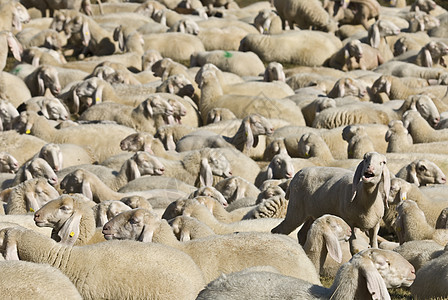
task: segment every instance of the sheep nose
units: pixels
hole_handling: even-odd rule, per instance
[[[108,231],[110,230],[110,224],[105,224],[103,227],[102,232],[103,234]]]
[[[37,212],[34,214],[34,220],[38,219],[40,216]]]

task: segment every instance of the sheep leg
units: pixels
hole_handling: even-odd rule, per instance
[[[271,230],[272,233],[279,233],[288,235],[289,234],[298,227],[303,224],[307,217],[308,216],[304,216],[301,212],[301,209],[295,205],[296,201],[292,201],[290,200],[288,204],[288,206],[285,218],[281,223]],[[291,196],[290,194],[290,198],[291,200]]]
[[[372,248],[378,248],[378,234],[380,225],[379,221],[375,226],[374,228],[369,229],[369,233],[370,245]]]

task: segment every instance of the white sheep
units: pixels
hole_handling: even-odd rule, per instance
[[[46,179],[50,184],[55,185],[58,183],[58,177],[48,162],[42,158],[36,157],[31,159],[22,165],[17,172],[13,182],[12,183],[13,186],[30,179],[35,178],[42,177]]]
[[[259,188],[265,180],[276,179],[282,179],[284,178],[289,179],[293,177],[295,173],[295,167],[292,158],[286,153],[278,154],[274,156],[271,160],[269,164],[265,169],[261,171],[255,180],[254,184]]]
[[[412,137],[414,143],[424,143],[442,141],[448,140],[448,130],[444,129],[437,130],[431,127],[426,121],[418,112],[412,110],[408,110],[403,116],[403,122],[404,126]]]
[[[447,247],[445,247],[444,252],[441,256],[433,259],[427,263],[416,273],[416,277],[411,287],[411,295],[419,299],[434,299],[446,297],[448,293],[447,285],[445,284],[448,277],[448,270],[447,265],[448,258],[447,251]]]
[[[281,224],[271,230],[275,233],[288,234],[303,223],[309,218],[316,218],[324,214],[332,214],[343,218],[352,228],[351,242],[353,238],[353,228],[357,227],[363,230],[369,230],[370,246],[378,248],[377,235],[379,228],[379,222],[384,213],[384,207],[388,205],[390,185],[390,175],[386,163],[386,158],[381,154],[374,152],[365,153],[364,159],[359,164],[354,174],[350,170],[327,167],[311,167],[302,169],[294,176],[289,187],[289,200],[287,212],[285,219]],[[331,193],[332,197],[328,198]]]
[[[53,120],[67,120],[69,117],[69,113],[65,106],[61,102],[59,99],[52,97],[47,97],[34,97],[21,104],[18,108],[20,112],[24,110],[32,110],[38,112],[44,116],[48,119]]]
[[[444,253],[444,247],[432,240],[418,240],[416,241],[409,241],[402,244],[394,249],[393,250],[401,255],[413,265],[416,271],[416,272],[428,262]]]
[[[446,180],[446,176],[442,171],[436,164],[429,160],[423,159],[419,159],[413,161],[407,165],[406,165],[395,174],[395,177],[403,179],[418,186],[425,186],[428,184],[445,184]]]
[[[7,203],[5,210],[7,214],[23,214],[36,211],[45,203],[59,196],[58,191],[51,185],[48,182],[45,178],[33,178],[35,179],[30,179],[23,182],[2,192],[2,200]]]
[[[46,264],[39,264],[22,261],[4,261],[0,263],[0,288],[2,289],[4,298],[15,299],[23,297],[42,298],[81,300],[82,298],[74,284],[59,270]]]
[[[249,34],[241,40],[240,51],[249,51],[253,52],[257,55],[264,61],[268,62],[291,63],[303,66],[322,66],[325,62],[328,59],[342,47],[341,41],[332,34],[319,31],[302,30],[300,31],[293,31],[276,35],[271,35]]]
[[[6,260],[20,260],[38,263],[46,263],[57,268],[73,282],[81,295],[85,299],[133,297],[138,298],[159,298],[194,299],[205,283],[202,272],[194,262],[187,254],[168,246],[156,244],[144,244],[133,241],[111,241],[88,246],[67,246],[59,244],[48,237],[38,234],[31,230],[16,228],[8,228],[0,231],[1,249]],[[165,264],[159,262],[169,262],[169,265]],[[59,264],[62,260],[65,264]],[[120,285],[115,284],[120,281]]]
[[[11,173],[13,174],[17,172],[19,168],[19,164],[15,157],[10,154],[6,152],[0,152],[0,172],[3,173]]]
[[[145,203],[147,208],[148,209],[152,210],[152,207],[149,201],[144,198],[140,196],[128,196],[130,197],[125,197],[120,200],[109,200],[103,201],[97,204],[92,208],[95,216],[96,227],[103,227],[106,222],[111,219],[115,216],[124,211],[136,207],[131,207],[126,204],[131,202],[135,205],[136,203]],[[127,200],[128,199],[142,199],[139,201],[137,200]],[[126,203],[124,199],[125,199],[128,201]]]
[[[228,178],[223,179],[216,183],[214,187],[224,196],[229,204],[239,199],[249,197],[256,198],[260,192],[260,191],[254,184],[239,176],[232,176]]]
[[[143,209],[135,209],[119,214],[103,226],[103,233],[106,239],[129,239],[144,242],[162,243],[179,249],[190,255],[202,270],[207,282],[217,278],[222,273],[228,273],[259,265],[270,265],[275,267],[284,274],[298,278],[306,278],[315,284],[320,282],[318,275],[302,248],[298,246],[292,239],[265,233],[241,233],[226,235],[214,235],[201,239],[197,239],[182,243],[178,241],[166,220],[159,218],[152,213]]]
[[[12,129],[13,121],[19,114],[18,110],[12,103],[7,100],[0,99],[0,128],[3,132],[4,131]]]
[[[70,143],[79,145],[89,149],[97,158],[100,162],[112,154],[117,154],[121,152],[119,145],[121,140],[136,131],[126,126],[110,124],[90,124],[79,126],[68,127],[57,130],[49,124],[45,117],[39,116],[34,112],[28,112],[22,112],[20,116],[20,120],[17,125],[21,132],[33,135],[53,143]],[[95,139],[95,143],[92,145],[92,139]]]
[[[345,127],[343,131],[343,138],[348,142],[347,151],[347,158],[354,158],[361,159],[366,152],[370,152],[375,151],[375,144],[367,133],[365,127],[361,125],[350,125]]]
[[[415,201],[411,200],[405,200],[396,207],[398,215],[394,227],[396,233],[401,244],[408,241],[429,239],[434,241],[443,246],[448,243],[448,229],[436,229],[430,226],[427,222],[424,214]]]
[[[74,245],[78,246],[102,242],[104,238],[101,234],[101,232],[96,230],[96,224],[94,214],[92,207],[95,203],[80,194],[75,194],[71,195],[63,195],[48,202],[34,213],[34,221],[38,227],[52,227],[51,238],[62,244],[73,246]]]
[[[206,288],[199,293],[197,300],[214,299],[254,298],[261,299],[337,299],[390,299],[388,288],[402,286],[409,287],[415,279],[414,269],[405,259],[395,252],[377,249],[367,249],[357,254],[348,262],[340,268],[331,287],[327,288],[312,284],[307,280],[300,280],[274,272],[261,271],[255,272],[247,270],[231,274],[224,274],[216,280],[209,283]]]

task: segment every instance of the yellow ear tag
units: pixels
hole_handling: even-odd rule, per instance
[[[101,99],[98,97],[96,97],[95,101],[96,99],[96,102],[101,102]]]
[[[398,232],[402,231],[401,230],[401,227],[397,227],[396,230]]]
[[[406,200],[406,196],[403,196],[402,199],[403,201]]]
[[[30,208],[29,210],[30,212],[34,212],[36,211],[32,208]]]
[[[32,133],[31,132],[28,128],[25,133],[28,134]]]
[[[72,237],[76,234],[72,231],[73,232],[70,232],[69,236]]]
[[[305,157],[309,157],[309,153],[305,153]]]
[[[89,35],[89,32],[87,31],[83,34],[88,35]]]

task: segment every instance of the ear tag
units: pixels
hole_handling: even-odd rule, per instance
[[[69,236],[72,237],[76,234],[72,231],[73,232],[70,232]]]
[[[30,212],[34,212],[36,211],[32,208],[30,208],[29,210]]]
[[[102,101],[101,100],[99,97],[98,97],[97,96],[95,100],[97,103]]]
[[[28,128],[25,132],[26,134],[30,134],[31,132]]]

